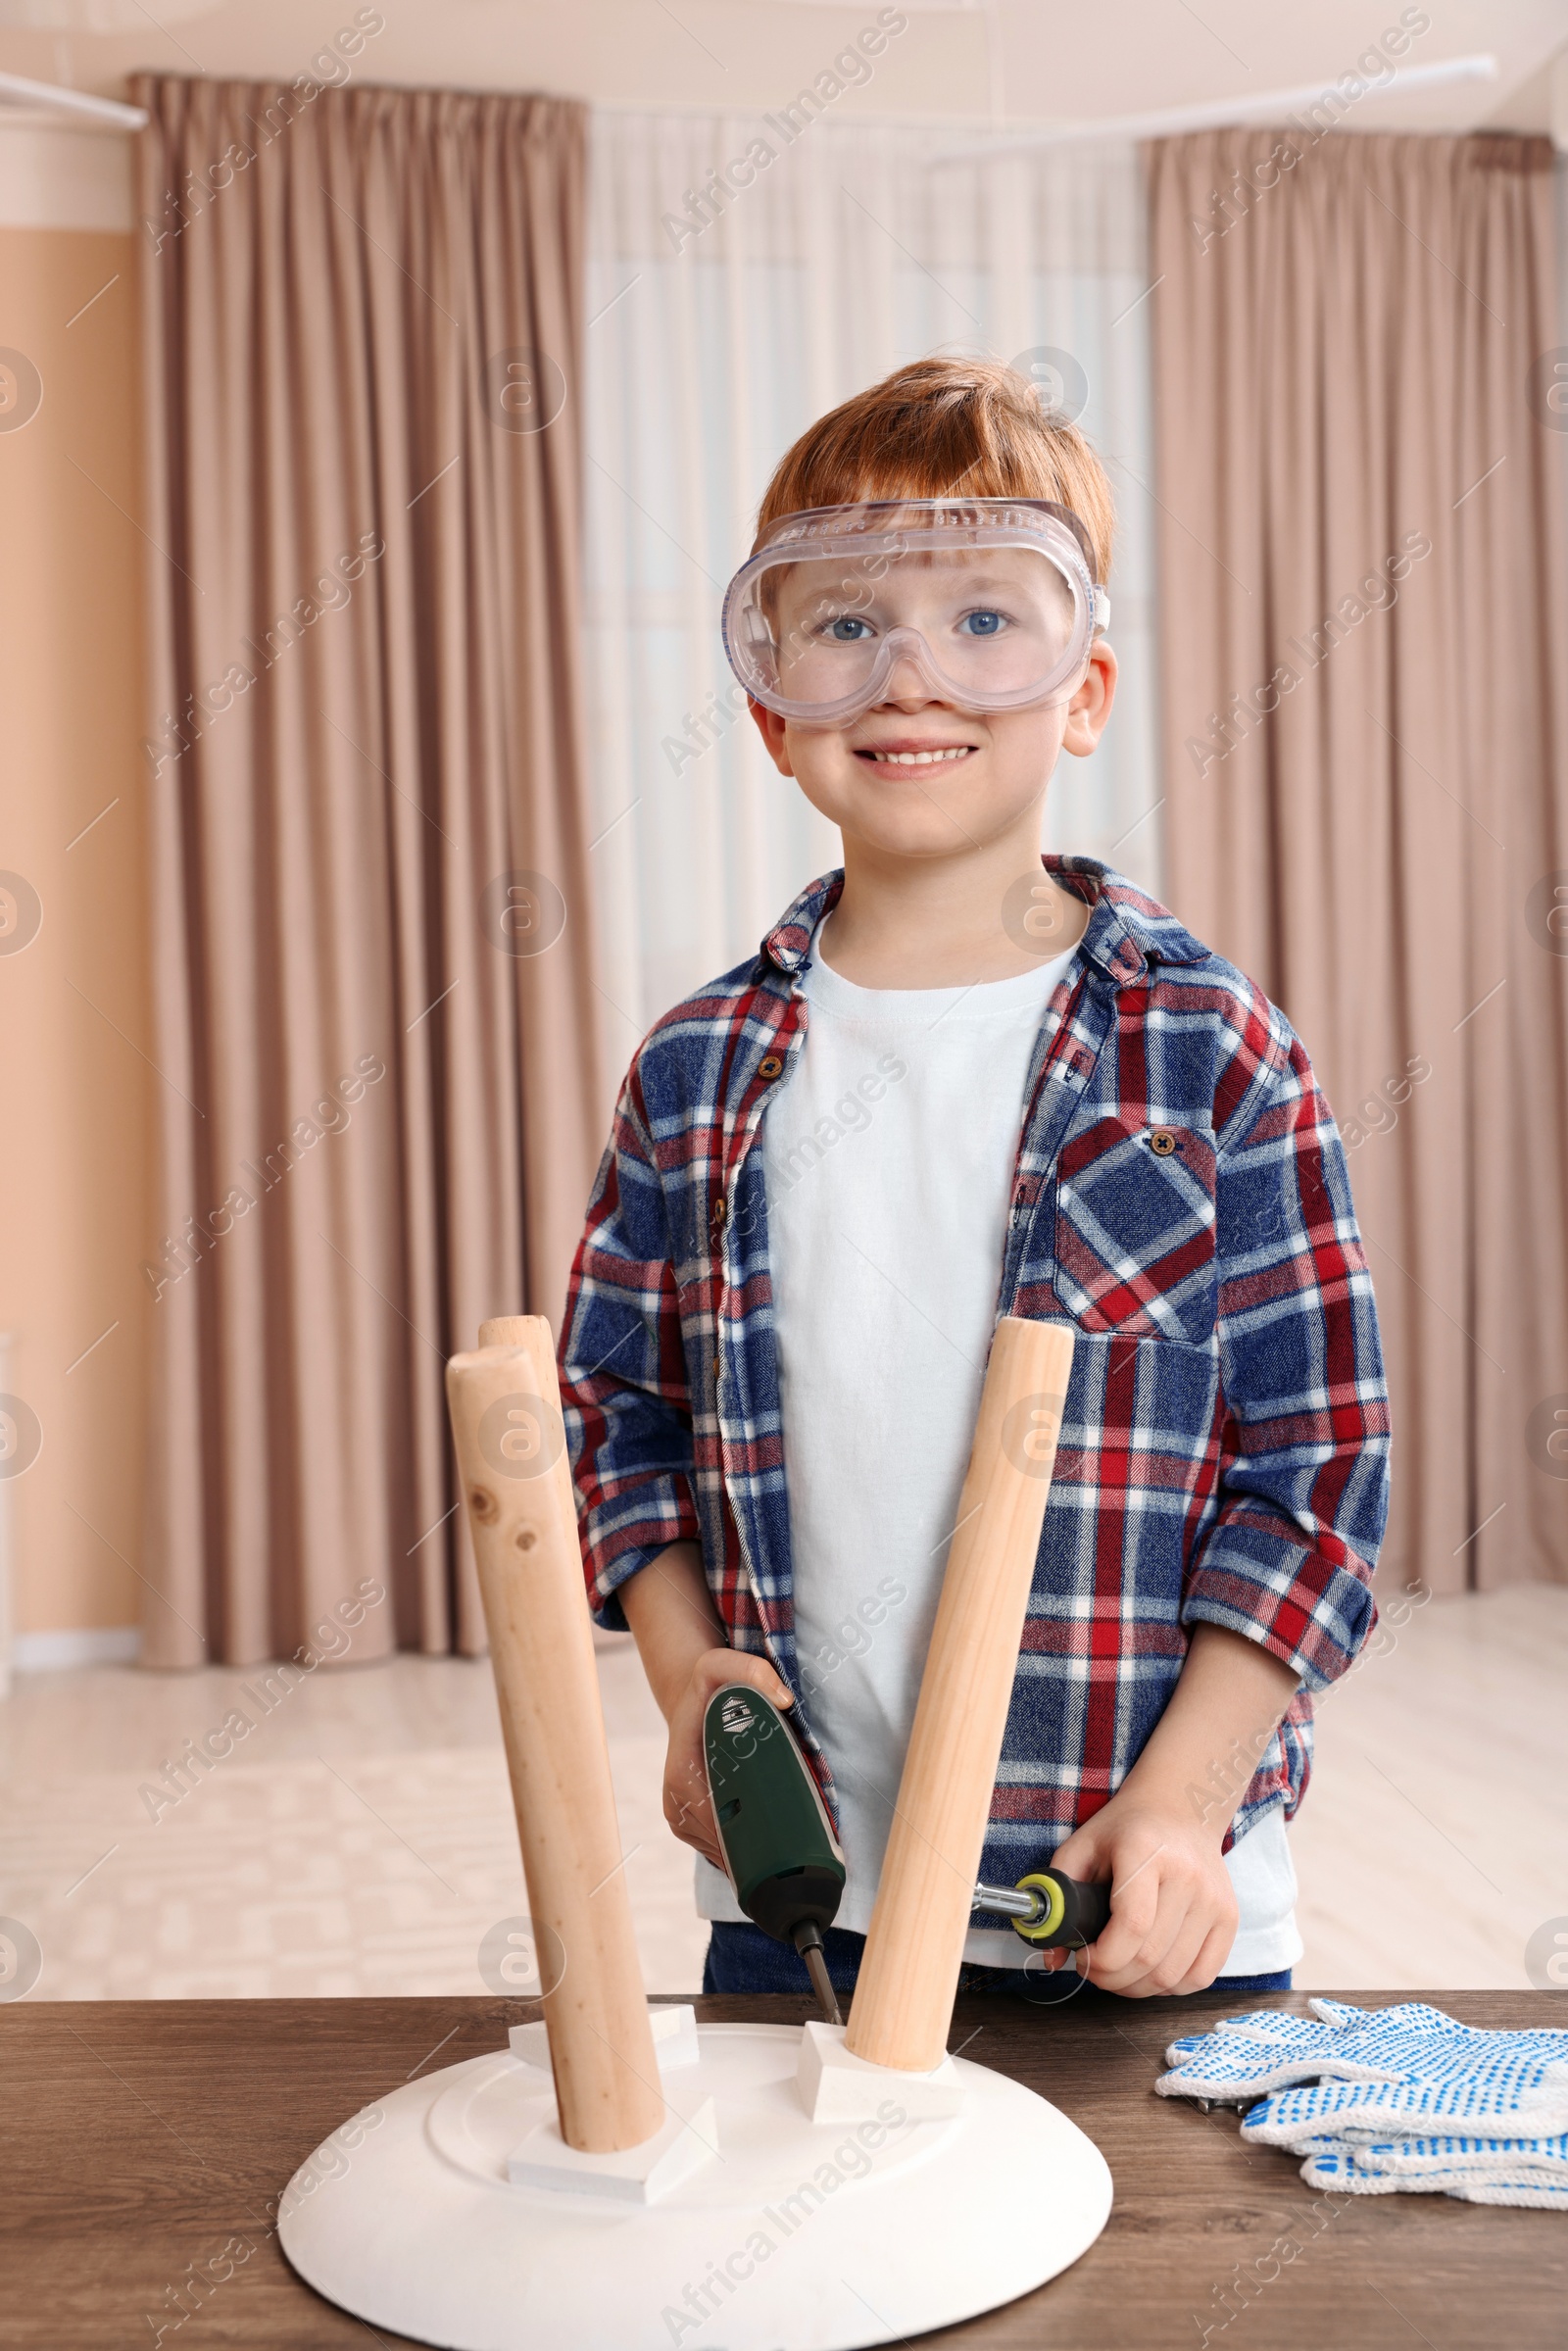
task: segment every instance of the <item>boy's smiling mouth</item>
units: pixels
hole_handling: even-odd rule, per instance
[[[896,739],[888,743],[856,747],[855,756],[881,764],[909,765],[935,763],[956,763],[981,747],[973,744],[935,744],[917,739]]]

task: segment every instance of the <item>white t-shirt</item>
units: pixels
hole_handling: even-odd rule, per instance
[[[963,988],[877,992],[855,985],[820,960],[820,937],[804,984],[808,1004],[807,1040],[790,1078],[770,1102],[761,1130],[791,1530],[796,1635],[808,1711],[836,1777],[848,1882],[836,1924],[864,1934],[869,1922],[971,1443],[996,1312],[1026,1081],[1045,1007],[1076,950],[1014,978]],[[1294,1924],[1295,1883],[1281,1815],[1270,1814],[1230,1857],[1243,1919],[1229,1973],[1272,1973],[1300,1954]],[[711,1919],[742,1917],[723,1875],[698,1859],[698,1910]],[[1004,1926],[970,1935],[967,1957],[1022,1966],[1027,1947]]]

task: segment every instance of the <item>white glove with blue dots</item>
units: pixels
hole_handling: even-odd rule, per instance
[[[1214,2033],[1174,2041],[1156,2087],[1160,2094],[1249,2105],[1242,2136],[1303,2156],[1302,2173],[1310,2184],[1354,2193],[1435,2190],[1475,2202],[1536,2206],[1568,2211],[1568,2031],[1496,2032],[1471,2029],[1428,2005],[1414,2003],[1373,2012],[1315,1997],[1310,2018],[1260,2010],[1221,2021]]]

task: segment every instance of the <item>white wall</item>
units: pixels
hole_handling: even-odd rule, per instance
[[[1385,26],[1399,22],[1401,0],[1314,0],[1310,9],[1283,10],[1276,0],[1206,0],[1200,13],[1160,0],[1121,0],[1110,8],[1048,9],[1035,0],[996,0],[983,10],[902,2],[911,24],[851,105],[873,113],[1054,121],[1101,117],[1287,87],[1343,74]],[[481,88],[542,89],[631,107],[773,108],[814,77],[879,10],[879,0],[387,0],[384,30],[368,43],[353,70],[373,80]],[[297,75],[356,18],[361,0],[226,0],[226,5],[140,7],[135,0],[2,0],[0,69],[118,94],[123,75],[139,68],[248,77]],[[1500,59],[1497,82],[1398,101],[1371,97],[1358,112],[1368,127],[1465,128],[1487,120],[1546,128],[1547,93],[1531,85],[1528,121],[1508,112],[1509,99],[1564,42],[1561,0],[1429,0],[1420,54],[1436,59],[1491,50]],[[87,34],[43,27],[87,15],[125,29]]]

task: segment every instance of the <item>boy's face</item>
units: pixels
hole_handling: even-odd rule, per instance
[[[944,697],[913,658],[898,660],[876,704],[838,728],[805,727],[752,701],[751,710],[775,763],[851,843],[894,857],[938,858],[962,855],[1031,823],[1062,748],[1081,758],[1094,750],[1109,715],[1116,677],[1115,655],[1097,639],[1085,677],[1068,701],[1001,712],[976,711]],[[1049,594],[1025,594],[1050,572],[1037,557],[1009,557],[1019,578],[1009,578],[1005,551],[999,563],[989,561],[985,579],[944,563],[906,563],[850,617],[826,619],[807,564],[783,574],[775,619],[784,652],[781,680],[785,693],[801,693],[794,669],[822,668],[824,698],[834,690],[833,671],[859,659],[853,637],[884,634],[894,624],[917,628],[948,676],[1015,661],[1020,684],[1050,664],[1034,641],[1054,643],[1065,626]]]

